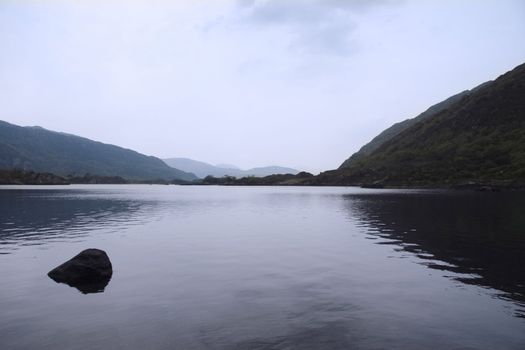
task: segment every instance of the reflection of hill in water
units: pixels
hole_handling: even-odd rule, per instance
[[[76,239],[88,235],[92,230],[109,229],[138,224],[146,220],[147,215],[142,215],[155,206],[155,202],[134,201],[120,198],[88,197],[84,191],[58,190],[43,191],[39,190],[11,190],[2,192],[0,198],[0,254],[5,254],[21,245],[38,245],[50,240]]]
[[[465,283],[494,288],[503,292],[500,296],[521,302],[525,302],[525,196],[521,193],[478,193],[448,192],[444,193],[429,192],[408,194],[396,193],[382,193],[366,195],[353,195],[345,196],[347,207],[358,222],[367,228],[370,234],[388,239],[379,243],[398,245],[401,250],[416,254],[430,268],[453,272],[464,275],[455,279]]]

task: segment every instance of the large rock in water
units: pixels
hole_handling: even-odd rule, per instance
[[[107,255],[104,251],[97,249],[86,249],[71,259],[52,270],[47,275],[57,283],[64,283],[76,288],[85,294],[92,293],[103,292],[112,277],[112,265]]]

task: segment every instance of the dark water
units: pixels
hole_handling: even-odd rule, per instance
[[[5,187],[0,189],[0,349],[430,349],[525,349],[525,193],[493,193],[367,190],[348,188],[298,188],[139,186],[72,186],[64,187]],[[88,247],[105,249],[113,262],[113,276],[103,293],[84,294],[67,285],[55,283],[45,275],[49,270]]]

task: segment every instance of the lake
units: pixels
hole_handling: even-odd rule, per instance
[[[233,187],[122,185],[51,186],[0,186],[0,349],[429,349],[525,349],[525,192],[484,193],[453,191],[393,190],[319,187]],[[103,292],[84,294],[75,288],[52,281],[46,273],[88,247],[106,250],[113,264],[113,277]]]

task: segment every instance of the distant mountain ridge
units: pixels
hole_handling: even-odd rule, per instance
[[[131,180],[150,180],[155,179],[191,181],[196,179],[195,175],[168,166],[158,158],[141,154],[135,151],[95,141],[75,135],[47,130],[41,127],[22,127],[0,120],[0,169],[17,169],[51,173],[61,176],[81,176],[88,174],[103,176],[119,176]]]
[[[340,184],[355,185],[364,184],[394,186],[427,186],[456,185],[464,183],[486,183],[507,186],[521,187],[525,185],[525,63],[491,81],[483,84],[472,90],[458,94],[436,106],[435,110],[424,112],[428,115],[403,122],[399,130],[399,123],[384,131],[362,150],[345,161],[338,170],[321,173],[315,180],[315,184]]]
[[[285,167],[275,166],[258,167],[246,170],[242,170],[235,166],[229,165],[229,168],[213,165],[208,163],[187,158],[171,158],[163,160],[168,165],[184,171],[190,172],[196,175],[200,178],[204,178],[209,175],[216,177],[230,176],[239,177],[253,176],[262,177],[277,174],[296,174],[300,172],[295,169]]]

